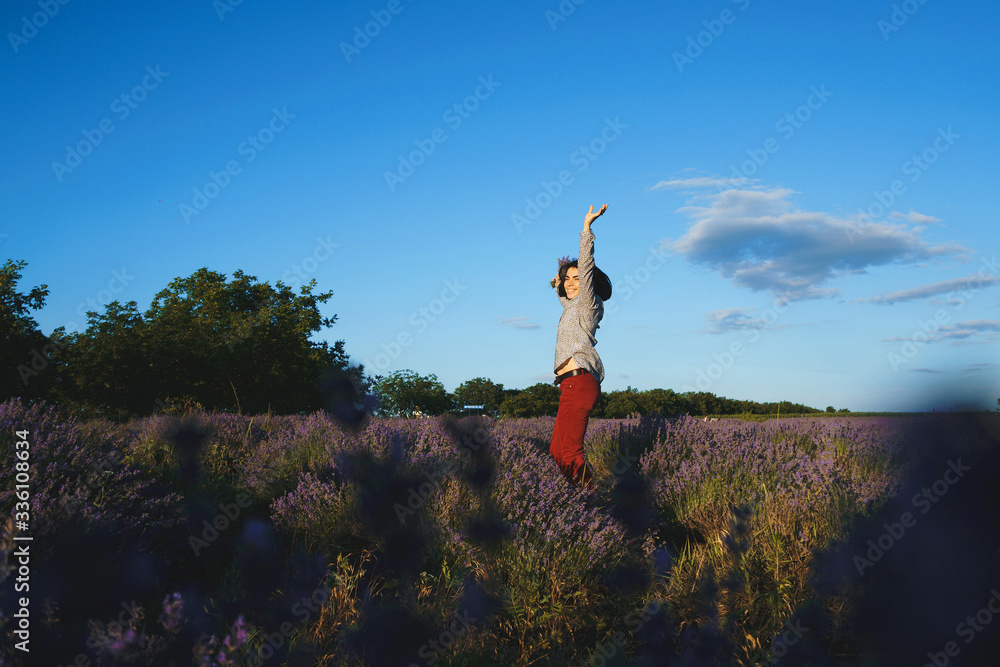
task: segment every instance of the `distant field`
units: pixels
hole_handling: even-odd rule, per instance
[[[725,415],[717,414],[707,415],[707,419],[737,419],[745,421],[752,421],[763,422],[771,419],[814,418],[833,419],[849,417],[913,417],[924,413],[877,412],[821,413],[783,413],[755,414]],[[705,419],[705,416],[700,416],[696,419]]]

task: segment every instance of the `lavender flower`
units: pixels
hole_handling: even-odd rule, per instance
[[[163,603],[163,611],[160,616],[159,620],[166,630],[175,635],[184,621],[184,604],[182,596],[179,592],[175,592],[165,597]]]

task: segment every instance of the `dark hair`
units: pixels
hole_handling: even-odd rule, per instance
[[[611,282],[607,275],[595,265],[593,276],[593,286],[594,292],[602,301],[606,301],[610,299],[612,295],[612,287]],[[574,260],[561,265],[559,271],[559,281],[557,286],[558,296],[566,298],[567,296],[565,290],[564,283],[569,268],[574,267],[579,269],[578,264],[578,260]]]

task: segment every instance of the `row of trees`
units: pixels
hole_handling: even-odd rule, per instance
[[[551,383],[539,383],[522,390],[506,389],[486,378],[480,377],[464,382],[452,393],[447,392],[435,375],[421,376],[410,370],[403,370],[384,377],[377,375],[373,390],[380,400],[379,416],[413,416],[452,413],[463,414],[465,405],[482,405],[482,413],[495,417],[522,418],[557,415],[561,391]],[[682,414],[702,415],[713,414],[732,414],[817,413],[817,409],[791,402],[763,403],[719,397],[707,392],[691,392],[680,394],[668,389],[655,389],[641,392],[630,387],[625,390],[602,393],[591,415],[597,418],[623,418],[635,413],[671,415]],[[832,405],[827,411],[834,412]]]
[[[12,397],[56,402],[83,416],[102,416],[119,419],[145,415],[170,407],[201,407],[207,410],[291,413],[313,411],[346,399],[362,402],[368,393],[378,396],[378,416],[405,416],[462,413],[465,405],[483,405],[483,413],[496,417],[556,416],[561,391],[550,383],[540,383],[522,390],[508,389],[481,376],[463,383],[450,394],[434,375],[421,376],[409,370],[369,378],[361,365],[350,367],[342,339],[333,344],[311,341],[311,336],[332,326],[337,317],[323,318],[318,310],[334,293],[313,294],[315,279],[295,293],[280,282],[273,287],[237,270],[229,282],[224,275],[202,268],[187,278],[178,278],[156,295],[147,311],[139,312],[135,302],[107,304],[104,312],[88,311],[85,331],[68,333],[62,326],[45,337],[29,312],[42,308],[49,289],[44,284],[22,294],[16,287],[26,262],[7,261],[0,273],[0,401]],[[684,414],[776,413],[780,405],[731,400],[705,392],[679,394],[662,389],[640,392],[632,388],[602,394],[592,416],[615,418],[635,413]],[[804,405],[781,403],[781,412],[816,412]]]

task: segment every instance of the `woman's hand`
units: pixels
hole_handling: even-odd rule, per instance
[[[594,213],[592,204],[589,211],[585,216],[584,229],[588,231],[592,223],[592,222],[602,215],[608,207],[607,203],[596,213]]]

